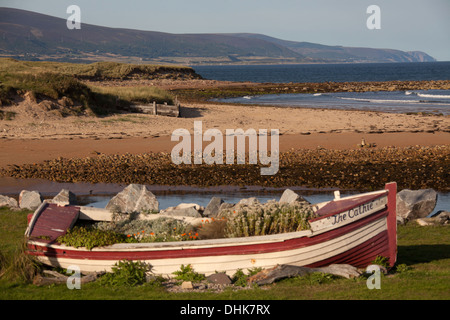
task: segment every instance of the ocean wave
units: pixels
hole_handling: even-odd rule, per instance
[[[341,97],[337,97],[340,99],[346,100],[350,100],[362,102],[379,103],[419,103],[422,101],[412,100],[402,100],[384,99],[369,99],[355,98]]]
[[[416,94],[420,97],[429,98],[435,98],[446,99],[450,99],[450,95],[446,95],[430,94],[424,94],[418,93]]]

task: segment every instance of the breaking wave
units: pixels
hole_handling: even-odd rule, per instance
[[[419,103],[423,101],[409,100],[402,100],[382,99],[367,99],[357,98],[341,97],[337,97],[340,99],[346,100],[350,100],[362,102],[377,103]]]
[[[426,94],[418,93],[417,94],[419,97],[430,98],[448,99],[450,99],[450,95],[442,95]]]

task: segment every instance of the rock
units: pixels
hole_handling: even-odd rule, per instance
[[[116,212],[127,213],[147,211],[155,212],[159,211],[159,203],[156,197],[153,193],[149,191],[145,185],[131,184],[119,193],[108,202],[106,209],[112,211]]]
[[[428,216],[434,209],[436,205],[437,199],[437,193],[433,189],[429,189],[415,190],[404,189],[397,194],[397,215],[408,221]]]
[[[230,210],[236,205],[229,203],[225,202],[221,204],[219,208],[219,213],[221,213],[223,211]]]
[[[19,208],[17,200],[16,200],[13,198],[7,196],[1,195],[0,196],[0,207],[4,207],[4,206],[8,207],[12,209],[16,209]]]
[[[436,212],[433,214],[429,216],[432,217],[437,217],[442,216],[440,215],[446,216],[450,215],[450,212],[444,210],[440,210]]]
[[[332,264],[328,266],[320,268],[315,268],[316,272],[320,272],[327,273],[347,278],[355,278],[361,275],[357,268],[348,264]]]
[[[292,204],[295,202],[301,202],[306,201],[305,199],[293,191],[289,189],[286,189],[283,193],[280,199],[279,203],[283,203]]]
[[[235,205],[238,206],[249,206],[256,205],[260,204],[259,200],[255,197],[251,197],[249,198],[242,199]]]
[[[405,225],[407,221],[402,217],[398,215],[397,214],[396,219],[397,225]]]
[[[207,217],[216,217],[218,214],[221,207],[221,205],[225,202],[219,197],[212,197],[212,198],[206,207],[203,213],[204,216]]]
[[[229,276],[224,273],[216,273],[211,275],[206,278],[210,283],[222,285],[230,285],[232,282]]]
[[[358,277],[361,273],[359,272],[357,268],[347,264],[333,264],[329,266],[321,268],[312,268],[300,266],[288,265],[278,265],[273,268],[263,270],[255,275],[249,278],[249,283],[255,283],[259,285],[263,285],[270,284],[280,279],[298,276],[302,276],[308,274],[317,272],[328,273],[348,278]]]
[[[433,215],[432,217],[420,218],[415,220],[417,224],[421,226],[440,225],[445,225],[449,223],[450,219],[450,212],[447,212],[442,210],[437,214]]]
[[[183,281],[181,285],[181,289],[193,289],[193,286],[191,281]]]
[[[421,226],[425,226],[436,225],[437,223],[437,221],[433,218],[420,218],[415,220],[415,222]]]
[[[438,219],[440,224],[448,224],[450,220],[450,212],[441,210],[438,213],[434,218]]]
[[[70,191],[66,189],[62,189],[51,201],[53,203],[55,203],[61,205],[76,205],[77,203],[77,199],[75,194]]]
[[[43,201],[41,194],[37,191],[32,191],[22,190],[19,196],[19,207],[22,209],[36,210],[41,204]]]
[[[194,208],[196,207],[189,207],[183,208],[171,207],[161,211],[160,213],[165,215],[172,216],[184,216],[189,217],[200,218],[203,216]]]
[[[198,211],[203,211],[204,209],[205,208],[195,203],[181,203],[175,207],[171,207],[169,208],[184,209],[189,208],[191,207]]]
[[[440,219],[438,220],[446,221],[450,220],[450,212],[442,210],[441,211],[440,209],[434,217]]]

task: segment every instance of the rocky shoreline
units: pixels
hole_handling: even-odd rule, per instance
[[[0,170],[0,175],[17,178],[37,178],[60,182],[77,182],[135,184],[178,186],[208,187],[225,185],[232,186],[247,186],[280,187],[299,186],[313,188],[334,188],[364,191],[381,189],[387,182],[396,181],[399,189],[432,189],[445,192],[450,190],[448,169],[450,164],[450,145],[422,147],[406,147],[362,148],[350,150],[335,150],[320,148],[309,150],[294,150],[280,153],[280,164],[278,173],[272,176],[261,176],[260,165],[239,164],[207,165],[186,164],[176,165],[172,163],[170,154],[162,152],[156,153],[110,155],[102,154],[85,158],[61,158],[41,163],[10,166],[9,168]]]

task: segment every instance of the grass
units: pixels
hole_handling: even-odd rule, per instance
[[[157,103],[161,104],[165,102],[169,104],[173,104],[173,96],[169,92],[157,87],[145,87],[141,86],[137,87],[99,87],[91,85],[90,87],[92,91],[100,94],[117,96],[120,100],[145,103],[151,103],[154,101]]]
[[[193,71],[191,68],[182,66],[148,65],[129,64],[113,62],[99,62],[87,64],[68,63],[44,61],[24,61],[7,58],[0,58],[0,73],[8,72],[11,73],[37,73],[48,72],[66,75],[71,75],[79,79],[100,80],[121,80],[136,77],[146,79],[151,79],[158,76],[172,72],[189,72]]]
[[[77,115],[87,112],[92,114],[101,115],[115,112],[117,108],[122,109],[135,102],[148,103],[155,102],[173,104],[173,98],[171,94],[163,89],[152,87],[100,87],[83,83],[83,79],[95,80],[116,79],[124,79],[132,77],[150,78],[183,70],[185,68],[143,65],[137,65],[103,62],[102,63],[84,64],[18,61],[13,59],[0,59],[0,106],[11,105],[16,95],[24,95],[27,91],[33,100],[48,99],[58,100],[65,97],[65,114],[72,114]],[[12,119],[14,115],[2,112],[1,118]]]
[[[323,300],[399,300],[450,300],[450,228],[446,226],[435,226],[421,227],[411,223],[406,226],[398,226],[398,259],[397,264],[401,266],[398,272],[381,277],[381,290],[369,290],[366,285],[366,278],[347,279],[321,274],[315,274],[283,280],[267,287],[238,290],[227,289],[220,293],[210,292],[191,292],[169,293],[163,287],[148,283],[134,287],[124,286],[103,286],[99,281],[83,284],[80,290],[70,290],[64,285],[55,285],[40,287],[17,279],[11,279],[5,276],[0,277],[0,300],[45,299],[71,300],[76,299],[93,300],[97,299],[106,300],[186,300]],[[26,227],[28,211],[13,212],[4,208],[0,208],[0,251],[5,260],[11,260],[21,247],[23,240],[23,234]]]

